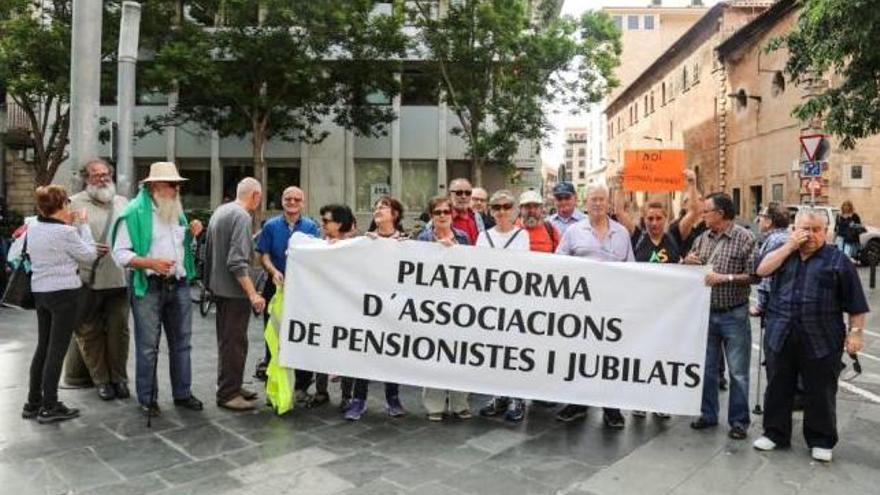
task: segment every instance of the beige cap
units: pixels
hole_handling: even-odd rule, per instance
[[[180,182],[187,181],[188,179],[181,177],[178,172],[177,168],[174,163],[168,162],[156,162],[151,164],[149,176],[142,180],[141,183],[158,182]]]
[[[529,190],[522,193],[519,198],[519,205],[536,204],[543,205],[544,203],[543,199],[537,191]]]

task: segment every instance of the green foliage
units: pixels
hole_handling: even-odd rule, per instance
[[[785,71],[796,84],[805,84],[820,77],[831,75],[831,84],[794,109],[793,115],[804,121],[822,119],[826,130],[840,138],[842,147],[853,148],[857,140],[880,133],[880,53],[877,49],[877,43],[880,38],[880,10],[876,1],[864,0],[803,0],[797,24],[791,32],[771,42],[769,49],[787,48],[789,56]]]
[[[430,69],[439,77],[449,107],[457,116],[460,124],[452,130],[468,143],[468,152],[476,165],[491,160],[508,164],[520,141],[540,142],[552,130],[549,107],[555,103],[570,104],[582,108],[601,99],[608,90],[618,84],[611,74],[621,53],[620,34],[606,14],[589,12],[578,19],[569,16],[555,17],[540,14],[541,24],[533,23],[529,2],[525,0],[464,0],[451,3],[445,15],[435,16],[431,10],[432,2],[420,1],[415,3],[418,10],[417,20]]]
[[[14,103],[24,111],[30,124],[29,144],[35,148],[34,168],[37,185],[50,183],[60,165],[67,157],[66,147],[70,124],[69,108],[72,4],[71,0],[0,0],[0,79]],[[115,59],[119,27],[121,1],[104,1],[102,52],[105,61]],[[142,39],[149,40],[168,26],[167,2],[148,2],[145,7]],[[164,21],[159,6],[166,7]],[[115,85],[115,80],[103,83]]]

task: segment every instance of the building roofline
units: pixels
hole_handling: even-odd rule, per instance
[[[688,46],[707,32],[712,32],[718,20],[726,9],[730,6],[728,2],[719,2],[708,10],[696,23],[677,40],[646,69],[610,103],[606,106],[604,113],[610,115],[610,110],[614,108],[621,102],[631,97],[635,90],[661,68],[674,58]]]
[[[663,6],[655,6],[650,5],[646,6],[602,7],[600,10],[607,13],[614,13],[618,12],[623,13],[634,12],[645,13],[649,12],[660,13],[706,13],[711,8],[704,6],[683,6],[679,7]]]
[[[797,9],[799,3],[795,0],[778,0],[773,6],[749,23],[738,30],[726,40],[721,43],[716,49],[721,60],[728,58],[733,55],[741,48],[751,43],[755,38],[771,28],[783,17],[792,11]]]

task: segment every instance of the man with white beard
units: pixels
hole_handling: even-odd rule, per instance
[[[203,403],[191,394],[191,360],[192,306],[189,283],[195,277],[195,267],[190,234],[180,200],[180,186],[186,179],[180,176],[175,165],[166,161],[151,164],[149,176],[143,180],[139,193],[124,210],[113,231],[113,258],[117,264],[130,270],[131,304],[135,327],[136,373],[136,391],[142,413],[147,416],[160,415],[156,374],[160,335],[160,328],[164,328],[167,342],[174,405],[197,411],[203,408]]]
[[[96,386],[99,397],[104,400],[123,399],[130,397],[126,368],[127,364],[130,334],[128,325],[129,309],[125,272],[107,256],[110,230],[116,220],[122,213],[128,202],[126,198],[116,194],[112,167],[103,160],[95,159],[88,162],[79,173],[86,189],[71,197],[71,208],[75,211],[85,211],[87,220],[95,238],[98,256],[94,263],[80,265],[79,273],[83,283],[80,305],[80,323],[75,332],[75,341],[92,381]]]

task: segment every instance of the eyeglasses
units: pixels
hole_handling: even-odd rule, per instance
[[[457,196],[471,196],[473,191],[469,190],[454,190],[449,192]]]
[[[390,205],[384,204],[376,204],[374,207],[374,211],[382,210],[385,209],[389,209],[391,208]]]
[[[88,180],[92,181],[107,180],[111,179],[112,177],[110,173],[103,173],[101,174],[93,174],[89,176]]]
[[[448,216],[452,214],[452,210],[450,209],[437,209],[439,210],[434,210],[432,211],[432,215],[437,216],[441,216],[445,215]]]
[[[513,205],[510,203],[506,203],[504,204],[497,204],[491,205],[491,209],[494,211],[509,210],[513,208]]]
[[[487,200],[488,199],[484,197],[472,196],[472,201],[479,202],[486,202]]]

